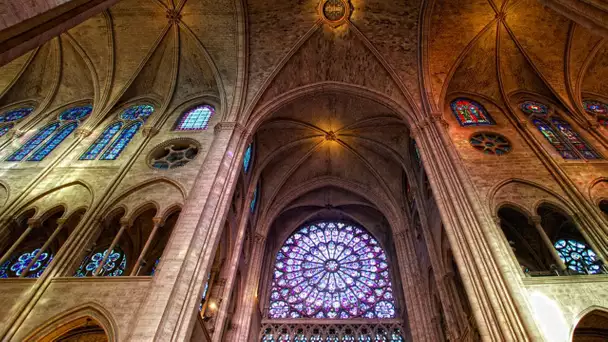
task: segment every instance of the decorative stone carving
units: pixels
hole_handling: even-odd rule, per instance
[[[319,5],[318,11],[322,19],[329,25],[333,27],[337,27],[343,24],[347,21],[350,16],[352,9],[350,4],[348,0],[322,0]]]

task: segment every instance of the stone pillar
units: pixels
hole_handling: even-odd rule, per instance
[[[125,230],[130,226],[130,222],[127,219],[123,218],[120,220],[121,226],[117,234],[109,246],[106,250],[103,257],[96,270],[92,274],[92,276],[98,276],[102,271],[103,267],[107,261],[108,258],[120,240]]]
[[[427,341],[432,342],[441,340],[436,326],[433,325],[433,315],[430,308],[432,308],[429,296],[428,289],[423,287],[422,274],[418,265],[416,253],[411,238],[404,229],[394,234],[394,240],[403,290],[410,330],[414,341]]]
[[[2,265],[15,251],[19,246],[27,237],[30,233],[35,227],[39,227],[41,223],[38,219],[29,219],[28,222],[28,227],[24,230],[20,236],[11,246],[4,254],[0,259],[0,265]]]
[[[241,164],[241,156],[244,150],[244,131],[239,124],[223,122],[215,126],[215,136],[183,209],[174,228],[163,257],[163,266],[155,276],[148,297],[137,314],[139,318],[130,337],[130,341],[185,341],[189,339],[195,321],[201,294],[214,257]]]
[[[39,257],[49,246],[57,236],[63,228],[64,224],[68,221],[64,218],[61,218],[57,220],[58,225],[51,235],[40,249],[32,259],[28,265],[27,266],[24,272],[20,276],[21,278],[26,277],[29,272],[30,268],[35,264]]]
[[[248,341],[251,327],[251,322],[255,308],[258,303],[258,290],[259,286],[265,247],[266,237],[257,233],[253,239],[252,251],[250,265],[247,276],[246,288],[240,301],[237,305],[239,309],[237,314],[233,321],[235,331],[233,335],[234,341]]]
[[[146,254],[152,243],[159,228],[162,226],[163,222],[162,217],[154,217],[153,222],[154,226],[144,246],[141,251],[139,256],[131,271],[130,276],[137,276],[139,272],[141,266]]]
[[[248,218],[251,214],[249,210],[245,209],[241,215],[239,222],[238,231],[232,255],[230,257],[229,264],[227,272],[228,276],[226,280],[226,284],[223,290],[221,297],[223,300],[218,310],[214,329],[214,333],[212,337],[212,342],[221,342],[228,315],[228,311],[234,286],[239,263],[242,253],[243,244],[244,244],[247,227]],[[250,199],[249,197],[244,203],[249,203]]]
[[[562,272],[566,270],[566,266],[562,260],[559,256],[555,248],[550,239],[547,235],[541,224],[542,220],[542,216],[532,216],[531,220],[535,228],[541,237],[544,243],[550,252],[555,262],[555,266],[556,264]]]
[[[524,290],[518,281],[519,273],[509,261],[508,251],[500,248],[499,236],[492,222],[489,211],[483,207],[462,164],[446,129],[447,124],[442,117],[442,113],[433,113],[430,118],[423,120],[412,130],[412,134],[417,141],[427,174],[436,199],[448,239],[460,271],[478,328],[483,339],[489,341],[499,341],[503,340],[524,341],[540,338],[536,325],[527,308]]]

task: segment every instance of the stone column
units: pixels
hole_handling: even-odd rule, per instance
[[[120,240],[125,230],[130,226],[130,222],[127,219],[123,218],[120,220],[121,226],[117,234],[109,246],[106,250],[103,257],[96,270],[92,274],[92,276],[97,276],[101,273],[106,262],[108,258]]]
[[[394,234],[394,240],[398,263],[402,284],[410,330],[414,341],[427,341],[432,342],[441,340],[436,327],[433,324],[433,315],[430,308],[432,308],[427,288],[423,288],[422,273],[418,265],[416,253],[412,242],[413,238],[404,229]]]
[[[137,276],[139,272],[141,265],[144,260],[146,254],[151,245],[158,230],[162,226],[163,222],[162,217],[154,217],[153,222],[154,226],[144,246],[141,251],[139,256],[129,276]]]
[[[28,222],[28,227],[24,230],[20,236],[11,246],[4,254],[0,259],[0,265],[2,265],[15,251],[19,246],[27,237],[30,233],[35,227],[39,227],[41,223],[38,219],[29,219]]]
[[[37,253],[27,266],[25,270],[21,275],[20,278],[26,277],[29,272],[30,268],[35,264],[39,257],[49,246],[57,236],[62,229],[67,220],[68,219],[62,218],[61,218],[57,220],[58,225],[51,235]]]
[[[240,301],[237,305],[239,309],[237,314],[233,321],[233,326],[235,331],[233,335],[235,341],[248,341],[251,327],[251,322],[255,308],[258,303],[258,291],[266,241],[266,237],[257,233],[253,239],[252,251],[250,265],[247,276],[246,288]]]
[[[185,341],[189,339],[195,319],[204,284],[214,257],[241,164],[241,157],[244,150],[244,131],[239,124],[223,122],[216,125],[214,132],[215,136],[183,209],[174,228],[163,257],[163,266],[154,277],[149,295],[137,315],[139,317],[130,336],[130,341]]]
[[[442,118],[442,113],[433,113],[430,118],[423,120],[411,131],[418,144],[428,177],[436,199],[448,239],[460,271],[471,306],[482,338],[488,341],[499,341],[503,340],[522,341],[540,338],[536,325],[527,308],[524,290],[520,285],[518,272],[508,260],[508,251],[500,248],[500,243],[488,209],[483,207],[464,168],[446,129],[447,124]]]
[[[559,256],[555,248],[550,239],[547,235],[541,224],[542,220],[542,216],[532,216],[531,220],[535,228],[541,237],[544,243],[550,252],[556,264],[562,272],[566,270],[566,266],[562,260]]]

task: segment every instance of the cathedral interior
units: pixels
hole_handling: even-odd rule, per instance
[[[602,0],[36,0],[0,3],[0,341],[120,342],[124,341],[287,342],[523,341],[608,342],[608,5]]]

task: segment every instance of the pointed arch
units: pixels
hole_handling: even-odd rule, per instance
[[[45,140],[55,132],[60,126],[60,122],[55,122],[40,129],[36,135],[28,140],[25,144],[10,156],[7,159],[7,161],[19,161],[23,160],[26,156],[36,148]]]
[[[69,124],[62,127],[59,131],[55,133],[53,137],[35,151],[33,155],[28,158],[28,161],[41,161],[49,154],[78,127],[78,122],[73,122]]]

